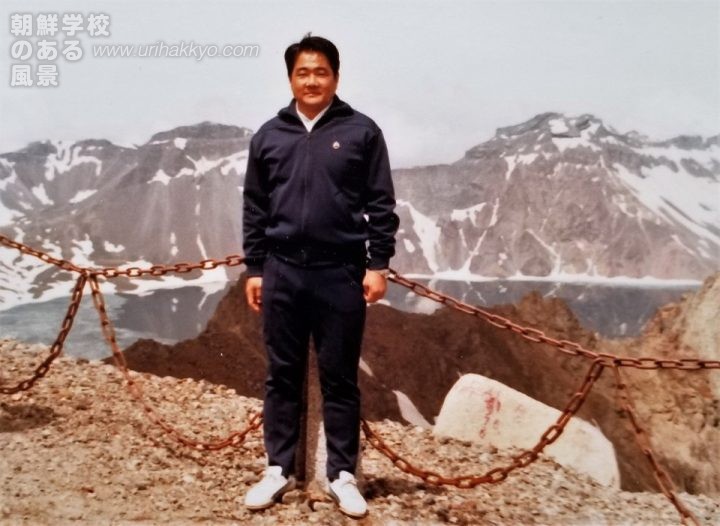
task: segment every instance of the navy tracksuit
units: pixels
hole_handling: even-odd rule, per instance
[[[318,357],[328,455],[327,476],[334,480],[342,470],[355,473],[359,442],[360,396],[357,379],[366,308],[362,283],[366,268],[385,269],[394,250],[398,221],[387,151],[382,133],[372,120],[356,111],[336,96],[327,112],[308,133],[296,113],[294,100],[273,119],[264,124],[251,140],[244,190],[243,225],[245,257],[249,276],[262,276],[263,331],[269,364],[264,407],[264,435],[269,465],[280,465],[285,475],[292,473],[299,431],[303,381],[310,337],[314,340]]]

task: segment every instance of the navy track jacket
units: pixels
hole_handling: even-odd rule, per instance
[[[275,244],[290,244],[301,247],[337,247],[341,253],[343,248],[367,244],[369,253],[368,269],[386,269],[395,251],[395,234],[399,225],[398,217],[394,212],[395,200],[387,149],[381,130],[371,119],[355,110],[335,96],[331,106],[309,133],[296,113],[295,99],[275,117],[263,125],[251,140],[243,194],[243,244],[249,276],[261,276],[264,260]]]

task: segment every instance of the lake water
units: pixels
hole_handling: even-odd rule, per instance
[[[533,290],[544,296],[563,298],[584,326],[606,337],[632,336],[638,334],[642,327],[660,306],[679,299],[686,293],[699,288],[688,285],[643,287],[554,283],[550,282],[508,281],[465,282],[436,280],[429,283],[434,289],[472,304],[485,307],[516,302]],[[139,296],[128,294],[105,295],[108,311],[115,325],[119,343],[124,348],[140,338],[151,338],[168,344],[198,336],[232,284],[228,283],[223,288],[209,294],[199,285],[178,288],[158,290]],[[32,343],[52,344],[56,336],[67,308],[68,298],[24,304],[0,312],[0,337],[17,339]],[[93,359],[109,356],[110,352],[102,336],[97,316],[88,289],[65,347],[68,354]],[[438,307],[433,301],[415,295],[407,289],[391,283],[386,297],[391,306],[404,311],[430,313]]]

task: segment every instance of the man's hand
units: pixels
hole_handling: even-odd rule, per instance
[[[382,274],[368,269],[363,280],[364,298],[368,303],[373,303],[383,298],[385,295],[387,287],[387,280]]]
[[[262,277],[248,277],[246,284],[246,296],[248,304],[252,310],[259,313],[261,311],[262,299]]]

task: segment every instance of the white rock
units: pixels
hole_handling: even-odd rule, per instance
[[[544,432],[560,416],[561,412],[503,384],[480,375],[468,374],[461,377],[447,394],[433,430],[434,435],[451,437],[461,440],[468,440],[502,449],[512,447],[527,449],[533,448]],[[589,476],[602,485],[620,488],[620,477],[613,445],[598,428],[579,418],[573,416],[560,437],[542,451],[557,462]]]

